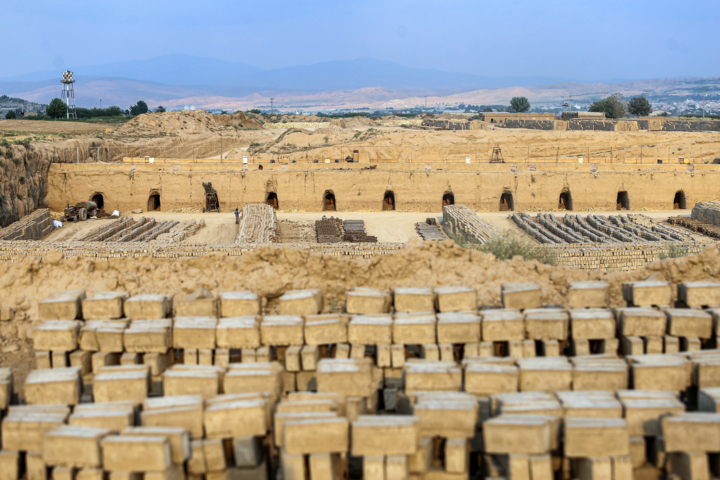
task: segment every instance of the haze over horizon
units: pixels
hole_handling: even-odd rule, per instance
[[[243,64],[264,70],[365,59],[397,63],[404,67],[462,73],[482,77],[537,78],[534,82],[565,80],[589,83],[669,77],[706,77],[718,75],[714,60],[720,41],[715,35],[702,36],[702,32],[713,32],[720,13],[720,3],[697,1],[624,2],[619,0],[596,3],[555,0],[503,2],[461,0],[448,2],[398,0],[390,3],[374,0],[358,3],[325,1],[301,2],[242,3],[220,0],[200,4],[185,0],[172,4],[127,0],[121,4],[77,1],[62,2],[5,0],[10,20],[2,28],[13,46],[0,52],[1,78],[6,79],[44,71],[140,61],[170,55],[187,55]],[[173,84],[187,85],[180,77]]]

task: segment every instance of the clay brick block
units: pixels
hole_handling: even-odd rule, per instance
[[[346,293],[346,312],[349,314],[383,314],[389,312],[391,301],[391,296],[383,291],[365,288],[355,288],[354,290]]]
[[[476,363],[472,362],[467,365],[464,370],[464,391],[471,394],[479,396],[488,396],[500,393],[517,392],[519,383],[519,372],[517,367],[513,365],[500,365],[488,363]]]
[[[640,355],[632,357],[630,364],[632,371],[632,378],[633,388],[637,390],[660,390],[679,391],[684,390],[691,385],[690,370],[687,362],[684,358],[666,355]]]
[[[302,370],[309,371],[315,371],[317,367],[317,363],[320,358],[320,352],[317,346],[305,345],[307,346],[302,347],[301,353],[302,365]]]
[[[520,371],[520,379],[519,383],[520,391],[537,391],[554,392],[558,391],[571,390],[572,380],[572,367],[564,357],[537,357],[528,359],[521,359],[517,361]]]
[[[703,452],[675,452],[668,455],[667,469],[669,474],[673,474],[683,479],[702,480],[702,479],[709,480],[710,476],[708,466],[708,455]]]
[[[260,324],[261,338],[262,345],[269,346],[279,346],[304,345],[304,322],[302,317],[290,315],[278,315],[276,316],[265,316]]]
[[[346,418],[337,417],[332,419],[289,420],[284,422],[283,431],[283,447],[289,454],[343,453],[348,452],[349,424]]]
[[[394,344],[413,345],[430,344],[436,342],[436,323],[434,314],[408,314],[410,315],[400,314],[395,316],[392,326],[392,340]]]
[[[127,292],[95,292],[88,297],[82,300],[82,316],[85,320],[106,319],[119,319],[123,317],[123,307],[124,301],[128,296]]]
[[[11,411],[3,420],[2,425],[2,434],[3,446],[4,450],[21,451],[42,452],[43,439],[46,432],[63,425],[68,414],[64,412],[20,411],[15,412]]]
[[[243,468],[250,468],[260,465],[264,460],[263,446],[257,437],[237,437],[232,439],[232,443],[235,462],[235,466]]]
[[[525,337],[525,330],[523,316],[519,311],[510,309],[502,309],[498,310],[489,310],[482,312],[482,339],[487,342],[498,341],[523,340]]]
[[[95,331],[95,335],[98,347],[98,351],[103,352],[122,353],[124,349],[124,332],[126,328],[124,324],[118,321],[111,323],[106,323],[102,325],[98,325]]]
[[[220,392],[220,380],[218,372],[214,367],[203,366],[190,370],[174,368],[166,371],[163,375],[163,379],[164,395],[168,396],[179,395],[200,395],[205,399],[213,398]]]
[[[670,335],[678,337],[687,337],[707,339],[712,338],[714,329],[712,316],[708,313],[700,310],[682,309],[669,309],[664,312],[668,318],[667,331]]]
[[[352,423],[352,456],[382,455],[411,455],[416,453],[420,440],[419,418],[412,416],[402,415],[394,415],[376,416],[362,415]]]
[[[404,366],[405,391],[441,391],[456,392],[461,390],[462,384],[462,370],[453,362],[431,361],[407,363]]]
[[[102,367],[115,365],[119,365],[120,361],[120,356],[118,353],[104,352],[97,352],[92,355],[91,359],[92,367],[92,371],[95,372],[99,371]]]
[[[449,286],[447,287],[439,287],[435,289],[437,308],[438,312],[444,312],[476,311],[478,307],[477,292],[474,288],[461,286]]]
[[[315,289],[307,290],[295,290],[289,291],[282,295],[279,300],[280,310],[280,315],[299,315],[299,316],[319,314],[322,310],[324,297],[322,291]]]
[[[574,459],[574,469],[579,480],[598,480],[603,479],[614,480],[612,468],[612,461],[610,457],[600,457],[582,458]]]
[[[136,295],[124,301],[124,311],[126,316],[132,320],[140,320],[166,318],[172,310],[172,297],[168,295],[146,294]]]
[[[144,365],[131,366],[105,367],[100,372],[95,374],[93,381],[93,393],[94,401],[99,403],[107,402],[130,401],[138,405],[142,404],[147,397],[150,389],[150,368]]]
[[[469,449],[468,440],[464,438],[447,438],[445,445],[445,469],[447,473],[467,474],[469,467]]]
[[[710,413],[686,413],[675,416],[666,416],[661,419],[662,432],[665,445],[665,452],[720,452],[720,414]]]
[[[643,337],[644,349],[646,354],[663,354],[663,337],[655,337],[651,336],[649,337]]]
[[[266,413],[268,400],[260,399],[254,400],[244,400],[220,403],[211,405],[206,408],[204,416],[204,425],[207,438],[214,439],[220,439],[233,437],[264,436],[267,432],[269,427]]]
[[[176,318],[173,323],[173,346],[177,349],[214,349],[216,346],[216,329],[218,321],[215,317],[184,317],[180,318]]]
[[[630,305],[637,306],[651,306],[655,305],[659,306],[670,305],[672,302],[672,290],[670,284],[664,281],[636,281],[622,284],[623,297]]]
[[[369,315],[367,316],[352,316],[348,326],[348,342],[354,345],[388,345],[392,344],[392,317],[389,315]]]
[[[483,424],[483,436],[486,453],[494,454],[542,454],[550,452],[552,447],[553,423],[553,417],[533,415],[512,415],[504,414],[487,420]]]
[[[316,375],[317,379],[317,392],[338,393],[353,397],[355,396],[364,397],[370,396],[375,389],[372,378],[372,374],[371,363],[365,359],[358,360],[352,359],[339,359],[322,359],[318,362],[318,366]]]
[[[275,445],[279,447],[283,447],[283,439],[284,425],[286,421],[299,420],[324,419],[331,420],[339,417],[337,413],[332,411],[291,411],[289,412],[278,412],[274,415],[273,422],[273,436]]]
[[[10,368],[0,368],[0,411],[6,410],[10,404],[12,399],[14,379],[12,369]]]
[[[307,464],[305,455],[293,455],[283,451],[281,453],[282,478],[285,480],[308,480]]]
[[[282,378],[280,374],[282,367],[277,364],[261,363],[252,363],[250,364],[235,364],[225,375],[223,384],[225,393],[240,393],[267,392],[273,395],[273,398],[277,398],[281,394],[282,388]]]
[[[685,303],[688,307],[693,307],[716,306],[720,305],[720,283],[699,281],[700,282],[684,282],[677,285],[678,300]]]
[[[576,365],[573,369],[573,379],[572,388],[576,391],[614,391],[628,388],[628,367],[622,361],[623,365],[597,363],[593,364],[582,364]]]
[[[587,339],[585,340],[610,338],[614,337],[616,333],[616,323],[612,314],[609,310],[601,309],[577,309],[569,311],[570,319],[570,331],[573,339]]]
[[[79,368],[75,367],[69,367],[65,368],[57,368],[46,370],[32,370],[25,381],[25,397],[27,404],[32,405],[58,404],[75,405],[79,403],[80,395],[82,388],[82,382]]]
[[[568,317],[567,313],[559,311],[552,311],[544,312],[545,309],[535,309],[529,312],[526,309],[524,318],[525,330],[525,338],[533,340],[564,340],[568,338]]]
[[[174,305],[174,317],[218,317],[218,299],[210,292],[204,288],[200,288],[182,300],[175,300]]]
[[[0,480],[16,480],[20,478],[20,459],[21,457],[19,452],[15,451],[2,450],[0,453]]]
[[[186,429],[178,427],[151,427],[144,426],[140,427],[129,427],[121,431],[120,434],[126,436],[158,436],[167,438],[170,445],[172,463],[177,464],[182,464],[190,458],[191,452],[190,437],[189,433]]]
[[[381,479],[385,480],[385,458],[382,456],[368,456],[363,459],[363,478],[370,479]]]
[[[456,344],[463,343],[479,343],[481,339],[481,323],[480,318],[477,314],[459,313],[440,313],[437,317],[437,339],[438,343]]]
[[[674,399],[624,399],[622,402],[625,412],[625,416],[631,436],[661,436],[661,418],[665,415],[679,415],[685,413],[685,407],[683,403],[678,400]]]
[[[416,403],[413,413],[420,419],[420,437],[432,437],[437,436],[446,437],[469,438],[474,437],[478,419],[478,407],[477,402],[464,400],[457,401],[453,400],[429,400]]]
[[[43,461],[48,465],[81,468],[102,468],[102,459],[100,447],[100,440],[111,433],[109,429],[85,427],[63,426],[46,432],[43,443]]]
[[[305,344],[310,345],[326,345],[342,343],[347,343],[348,339],[347,334],[347,316],[335,314],[325,314],[321,315],[310,315],[305,317],[304,332],[305,340]]]
[[[259,325],[260,317],[256,316],[244,316],[242,317],[232,317],[222,318],[218,321],[216,331],[216,338],[217,346],[221,348],[234,349],[240,349],[247,348],[254,349],[260,347],[261,343],[260,336],[260,329]]]
[[[58,292],[50,295],[38,303],[38,316],[40,320],[73,320],[81,318],[81,302],[85,297],[85,290],[72,290],[70,291]]]
[[[435,300],[435,295],[432,289],[428,288],[396,288],[394,291],[394,307],[396,312],[401,313],[426,312],[434,312]]]
[[[134,353],[150,353],[163,354],[167,353],[173,342],[172,327],[173,323],[171,319],[156,319],[152,320],[138,320],[132,321],[129,327],[124,331],[123,338],[124,347],[126,351]]]
[[[42,322],[33,333],[33,341],[34,349],[40,351],[50,351],[69,352],[75,350],[78,344],[78,335],[81,323],[74,320],[51,320]]]
[[[593,308],[603,308],[609,306],[609,285],[607,282],[595,281],[579,281],[570,283],[568,293],[568,308],[572,309]]]
[[[501,298],[504,308],[509,309],[519,309],[538,308],[542,306],[540,286],[534,283],[505,283],[501,285]]]
[[[629,454],[629,434],[627,422],[623,419],[609,418],[567,418],[564,423],[565,455],[570,458],[583,457],[618,456],[624,456]]]
[[[134,471],[146,472],[161,471],[167,470],[171,464],[170,444],[167,438],[160,436],[108,436],[102,439],[101,443],[103,459],[103,469],[111,471],[126,471],[131,464]]]
[[[628,336],[636,336],[640,337],[647,336],[662,336],[666,334],[667,322],[667,318],[663,312],[658,311],[645,308],[626,308],[619,310],[619,326],[618,330],[621,335]]]
[[[141,415],[141,422],[143,426],[172,427],[179,427],[189,431],[192,439],[200,438],[204,437],[203,421],[204,403],[201,395],[190,395],[186,396],[176,396],[152,398],[146,399],[143,405],[143,411]]]
[[[221,317],[237,317],[252,316],[261,314],[261,309],[262,299],[256,294],[250,291],[238,291],[236,292],[224,292],[219,295],[220,301],[220,313]]]

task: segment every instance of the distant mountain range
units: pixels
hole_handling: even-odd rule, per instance
[[[606,83],[577,83],[558,78],[536,77],[485,77],[468,74],[405,67],[396,63],[369,59],[333,62],[268,70],[240,63],[182,55],[169,55],[148,60],[112,63],[98,66],[74,68],[77,106],[96,107],[116,105],[124,109],[142,99],[152,107],[162,104],[168,108],[181,108],[190,104],[197,108],[233,110],[255,108],[268,108],[273,97],[275,107],[305,110],[343,108],[405,108],[425,105],[431,106],[462,103],[483,104],[508,104],[513,96],[524,95],[533,103],[561,103],[570,96],[578,100],[596,100],[608,92],[618,92],[630,97],[649,89],[651,96],[677,97],[702,95],[702,87],[709,87],[708,95],[720,93],[720,78],[657,79]],[[60,94],[60,69],[10,77],[0,78],[0,93],[46,104]]]

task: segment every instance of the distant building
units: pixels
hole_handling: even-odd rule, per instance
[[[10,111],[14,111],[16,115],[17,118],[22,118],[23,116],[23,112],[22,108],[18,107],[2,107],[4,108],[0,108],[0,120],[4,120],[6,116]]]
[[[605,112],[587,112],[573,111],[571,112],[562,112],[562,120],[582,119],[591,120],[605,120]]]
[[[497,112],[482,112],[477,115],[479,115],[479,119],[488,123],[503,123],[508,119],[537,120],[556,120],[556,117],[554,113],[519,113]]]

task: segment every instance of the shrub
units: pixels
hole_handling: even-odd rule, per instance
[[[21,194],[17,193],[16,196],[18,200],[22,200],[23,198],[23,196]]]
[[[670,243],[667,245],[668,249],[668,253],[662,252],[657,256],[662,260],[668,258],[680,258],[689,255],[689,251],[688,247],[684,245],[679,245],[674,243]]]

